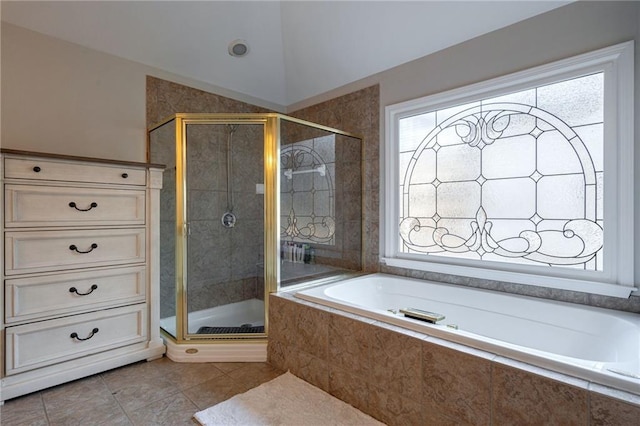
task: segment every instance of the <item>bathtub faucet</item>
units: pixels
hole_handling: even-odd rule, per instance
[[[435,323],[445,318],[445,316],[441,314],[433,312],[423,310],[415,308],[404,308],[399,311],[404,314],[406,318],[407,317],[424,321],[432,323]]]

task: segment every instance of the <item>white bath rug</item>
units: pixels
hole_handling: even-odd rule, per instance
[[[204,426],[225,425],[241,425],[245,426],[264,425],[294,426],[335,425],[384,425],[361,411],[287,372],[280,376],[257,387],[195,414],[195,419]]]

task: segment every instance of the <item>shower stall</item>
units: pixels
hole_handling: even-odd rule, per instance
[[[336,277],[362,270],[362,139],[345,132],[275,113],[255,114],[220,114],[180,113],[169,117],[149,130],[148,161],[165,165],[160,205],[161,326],[169,358],[185,362],[228,361],[266,361],[266,339],[268,335],[268,294],[284,287],[304,284],[315,279]]]

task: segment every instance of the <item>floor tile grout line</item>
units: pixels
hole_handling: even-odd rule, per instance
[[[98,374],[100,379],[103,383],[105,387],[111,394],[111,395],[120,409],[121,409],[125,416],[128,420],[131,425],[134,425],[134,423],[127,412],[124,408],[120,403],[120,402],[115,396],[115,391],[111,390],[106,381],[104,378],[102,373]]]
[[[51,423],[49,416],[43,394],[41,391],[37,393],[38,394],[40,398],[45,416],[46,422],[47,420],[47,425],[50,425]]]

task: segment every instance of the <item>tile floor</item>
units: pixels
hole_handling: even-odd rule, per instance
[[[192,418],[194,413],[248,390],[274,378],[283,373],[266,363],[175,363],[165,357],[151,362],[145,361],[116,369],[7,401],[0,409],[0,422],[3,426],[78,425],[87,426],[110,425],[198,425]]]

